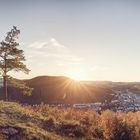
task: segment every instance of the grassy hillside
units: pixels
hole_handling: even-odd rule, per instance
[[[34,111],[29,109],[30,108],[23,107],[20,105],[16,103],[0,102],[0,140],[10,140],[8,139],[15,140],[34,140],[45,139],[43,140],[49,139],[53,140],[60,139],[60,136],[53,134],[50,133],[46,131],[42,128],[43,122],[45,122],[45,119],[47,119],[40,114]]]
[[[52,108],[45,105],[38,106],[34,107],[30,106],[23,106],[19,104],[11,102],[0,102],[0,140],[38,140],[77,140],[79,139],[86,140],[140,140],[140,112],[133,113],[131,112],[126,114],[122,113],[114,113],[108,110],[104,112],[100,115],[93,111],[89,110],[76,110],[69,108]]]

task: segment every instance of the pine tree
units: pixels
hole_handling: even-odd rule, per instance
[[[24,60],[25,62],[25,57],[23,53],[24,53],[23,50],[22,50],[18,48],[19,44],[18,42],[17,44],[17,40],[19,33],[20,35],[20,30],[16,29],[18,28],[14,26],[13,27],[10,32],[8,32],[4,40],[0,42],[0,67],[2,72],[3,80],[3,90],[5,97],[6,102],[8,100],[7,85],[7,81],[11,79],[9,75],[8,76],[8,72],[13,70],[16,71],[23,71],[23,72],[28,74],[30,70],[29,70],[23,62]]]

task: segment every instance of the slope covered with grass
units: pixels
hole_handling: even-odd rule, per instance
[[[23,106],[17,103],[9,102],[0,102],[0,140],[48,140],[104,140],[140,140],[140,112],[136,112],[134,113],[130,112],[126,114],[124,113],[114,113],[108,110],[103,112],[99,114],[91,110],[76,110],[69,108],[53,108],[46,105],[36,106],[35,107],[29,106]]]
[[[37,113],[31,109],[22,106],[16,103],[8,102],[0,102],[0,140],[9,140],[7,139],[16,140],[39,140],[37,139],[45,140],[50,139],[48,140],[53,140],[60,139],[61,137],[53,133],[53,134],[47,131],[42,128],[43,124],[44,123],[46,118],[44,117],[39,113]]]

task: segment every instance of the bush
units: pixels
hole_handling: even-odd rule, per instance
[[[82,137],[90,139],[95,139],[93,138],[100,140],[104,139],[105,140],[139,140],[140,138],[140,112],[130,113],[116,113],[109,110],[104,111],[99,114],[98,113],[91,110],[77,110],[70,108],[53,108],[49,107],[47,108],[47,112],[46,114],[42,112],[41,113],[48,119],[48,115],[53,117],[46,120],[45,124],[48,131],[53,131],[58,134],[61,135],[69,137],[73,137],[82,138]]]
[[[68,123],[63,124],[63,123],[59,126],[59,130],[58,130],[61,135],[64,135],[72,137],[79,137],[80,138],[85,136],[85,134],[83,129],[80,125],[76,124]]]

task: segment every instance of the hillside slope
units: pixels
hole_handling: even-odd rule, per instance
[[[108,88],[105,86],[97,86],[85,84],[81,82],[77,82],[69,78],[61,76],[41,76],[31,79],[27,80],[23,80],[26,84],[34,89],[31,96],[23,96],[23,94],[18,90],[12,87],[9,87],[8,90],[10,92],[9,97],[10,100],[13,101],[19,101],[23,103],[36,104],[40,104],[41,102],[53,104],[58,103],[64,103],[69,104],[78,103],[97,102],[103,101],[106,99],[110,100],[112,91]],[[1,96],[2,94],[2,89],[1,91]]]
[[[61,139],[61,136],[56,135],[55,133],[51,133],[43,129],[43,123],[45,122],[46,118],[44,117],[39,113],[37,113],[30,109],[22,106],[16,103],[8,102],[0,102],[0,140],[52,140]]]
[[[33,106],[23,106],[17,103],[9,102],[0,102],[0,140],[105,140],[140,140],[140,112],[130,113],[124,114],[126,113],[116,113],[109,111],[102,112],[101,115],[91,110],[76,110],[69,108],[66,109],[49,107],[45,105],[37,106],[31,107]]]

